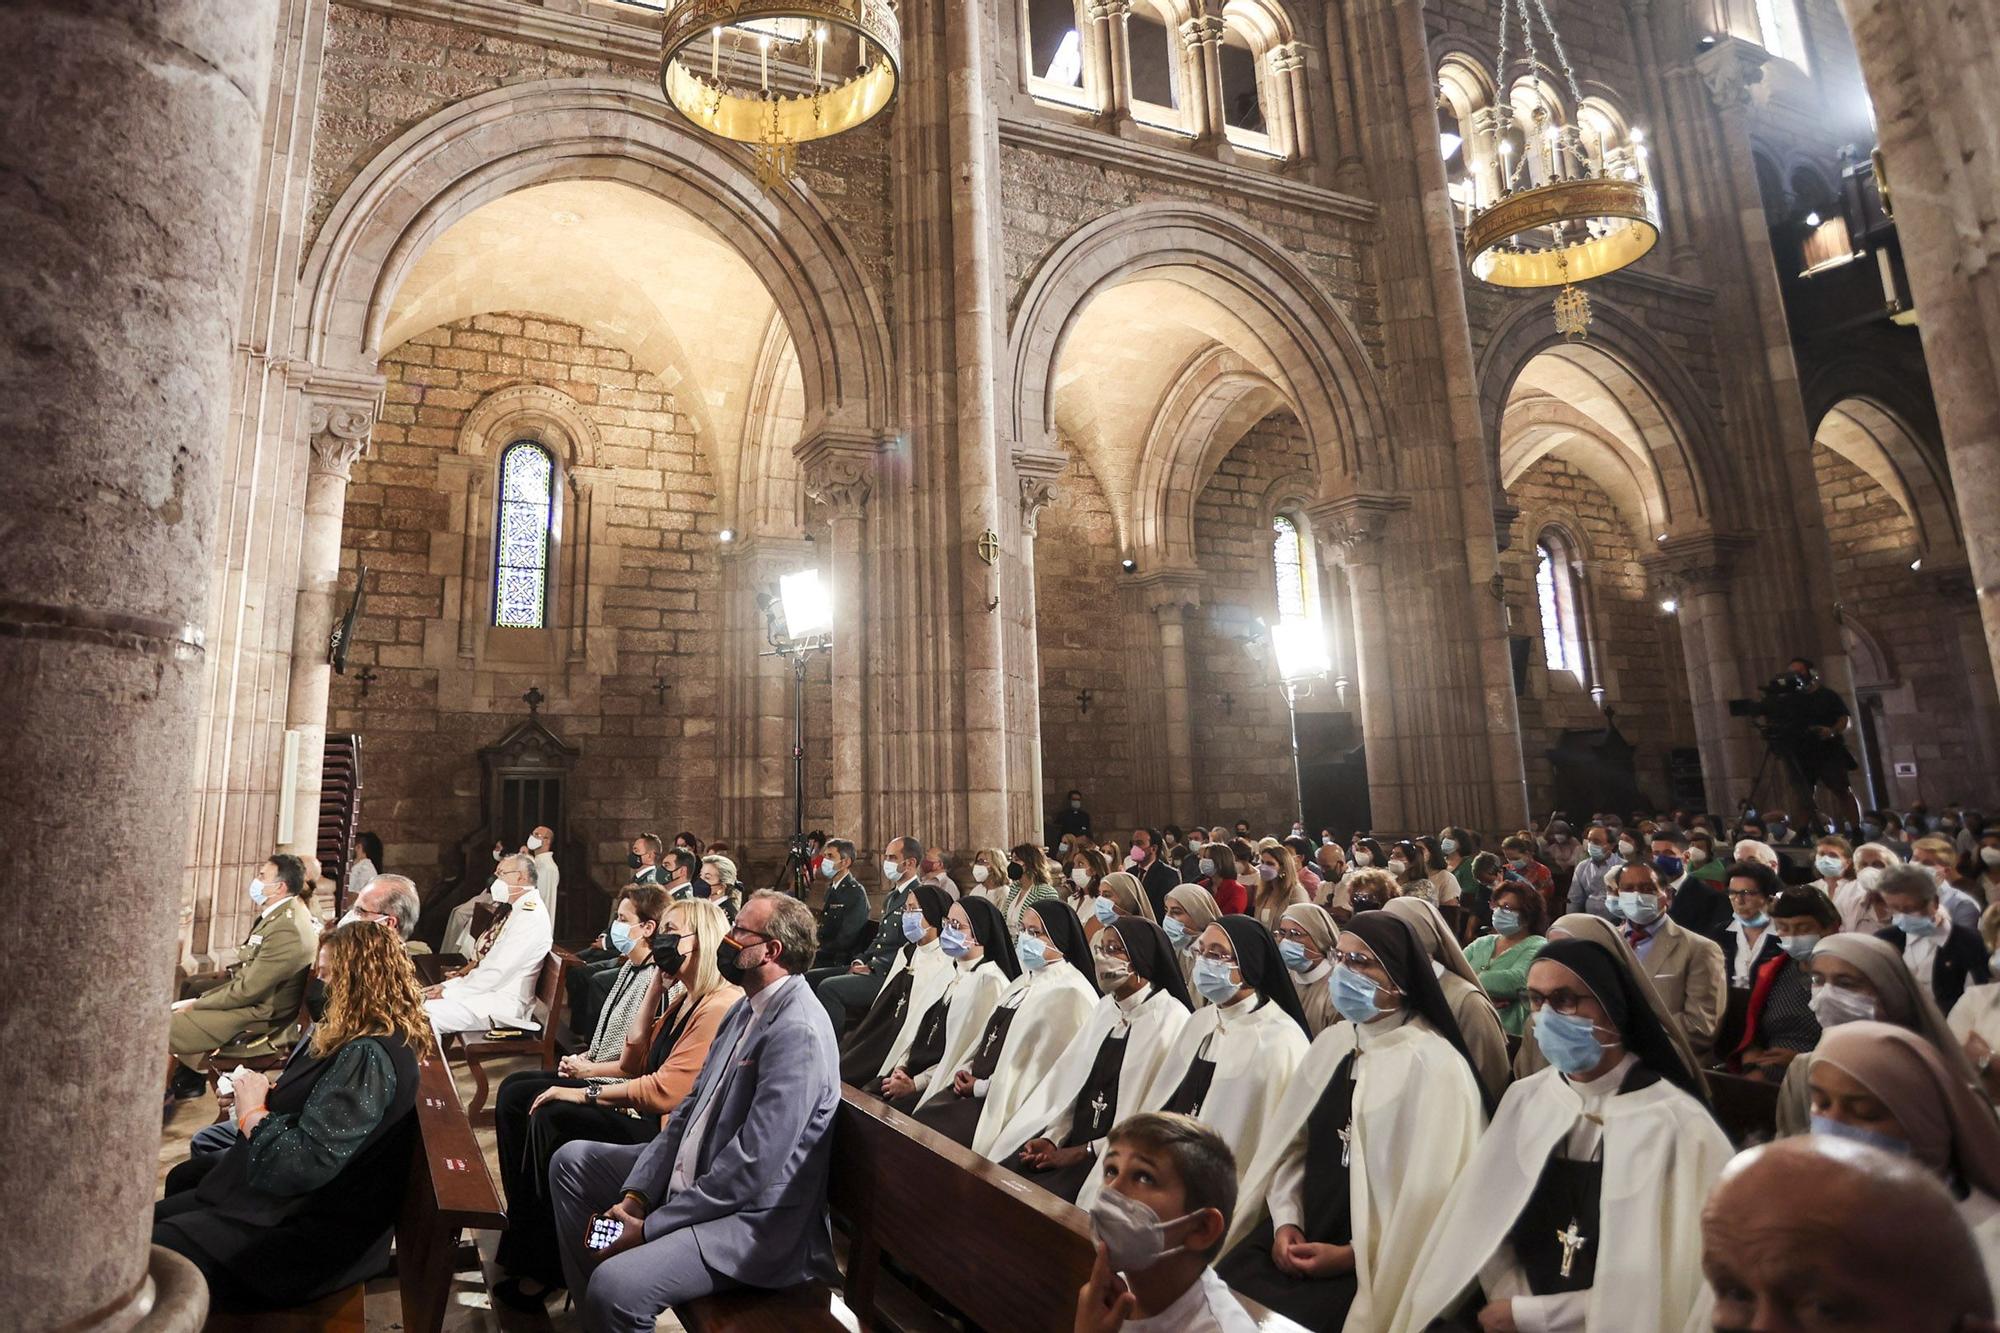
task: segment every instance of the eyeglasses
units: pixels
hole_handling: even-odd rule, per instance
[[[1198,948],[1194,951],[1196,957],[1203,960],[1224,964],[1233,968],[1237,961],[1233,954],[1217,949],[1204,949]]]
[[[1353,968],[1370,968],[1383,969],[1379,959],[1371,953],[1355,951],[1336,951],[1327,956],[1331,961]]]
[[[1302,928],[1286,923],[1277,932],[1277,938],[1282,941],[1288,941],[1304,944],[1310,944],[1310,937]]]
[[[1557,1014],[1567,1016],[1575,1015],[1584,1001],[1591,998],[1588,994],[1565,990],[1542,992],[1529,988],[1525,992],[1531,1011],[1538,1012],[1545,1006],[1552,1008]]]

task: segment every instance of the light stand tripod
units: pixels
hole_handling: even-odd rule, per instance
[[[760,655],[784,658],[792,668],[793,762],[793,820],[786,861],[770,887],[785,890],[803,901],[810,889],[810,867],[807,860],[804,824],[804,792],[805,762],[804,679],[811,656],[830,650],[832,635],[831,601],[822,593],[816,569],[807,569],[780,579],[780,596],[762,593],[756,601],[766,617],[769,652]]]

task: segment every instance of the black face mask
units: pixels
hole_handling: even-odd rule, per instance
[[[632,853],[628,855],[628,867],[636,871],[642,867],[642,857],[636,853]]]
[[[1010,862],[1007,869],[1007,875],[1010,880],[1019,880],[1023,875],[1024,871],[1022,865],[1018,862]]]
[[[733,985],[741,985],[745,977],[746,970],[739,961],[743,947],[726,938],[718,944],[716,960],[718,971],[723,979]]]
[[[308,1014],[314,1023],[322,1022],[329,1006],[330,998],[326,982],[316,976],[308,980],[304,995],[304,1001]]]
[[[677,974],[681,967],[683,960],[680,935],[670,933],[655,937],[653,942],[652,957],[665,974],[672,975]]]
[[[693,891],[695,896],[704,900],[709,899],[712,895],[714,887],[704,880],[697,880],[694,885]]]

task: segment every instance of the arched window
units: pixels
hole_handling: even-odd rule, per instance
[[[547,450],[533,440],[517,440],[501,454],[493,621],[494,627],[537,629],[546,628],[555,474],[553,458]]]
[[[1085,95],[1083,37],[1074,0],[1025,0],[1029,89],[1034,94],[1072,103],[1081,101]]]
[[[1309,563],[1306,556],[1305,539],[1296,521],[1280,513],[1273,520],[1273,556],[1278,613],[1280,621],[1311,618],[1312,608],[1308,580]]]
[[[1260,136],[1266,135],[1266,118],[1262,105],[1258,74],[1258,59],[1246,35],[1234,25],[1225,28],[1218,54],[1218,59],[1225,121],[1229,128]]]
[[[1141,120],[1179,129],[1183,67],[1181,46],[1174,28],[1169,22],[1167,9],[1151,0],[1133,0],[1127,21],[1132,100]]]
[[[1806,68],[1806,45],[1797,0],[1756,0],[1756,12],[1761,35],[1761,45],[1772,55],[1792,62],[1802,69]]]
[[[1537,544],[1536,584],[1545,663],[1549,671],[1568,671],[1581,680],[1584,675],[1584,655],[1582,649],[1572,556],[1567,541],[1558,533],[1552,530],[1543,534]]]

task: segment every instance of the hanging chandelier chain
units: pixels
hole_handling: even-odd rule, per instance
[[[1551,45],[1563,75],[1574,106],[1580,108],[1582,99],[1579,85],[1559,33],[1549,15],[1544,0],[1531,0],[1549,35]]]

